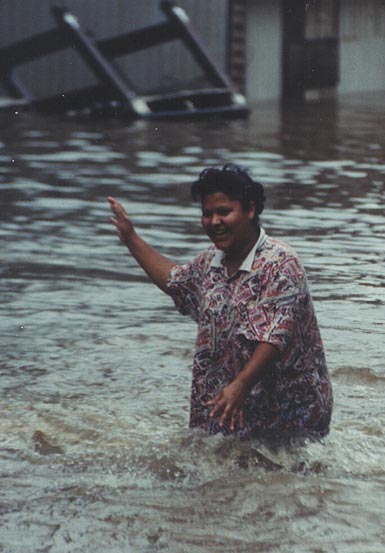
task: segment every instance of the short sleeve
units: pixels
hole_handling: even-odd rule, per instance
[[[240,332],[249,340],[269,343],[275,346],[282,352],[286,349],[298,331],[298,324],[305,304],[308,300],[306,277],[302,265],[295,259],[291,259],[284,269],[279,263],[266,267],[258,279],[257,293],[251,296],[243,308],[243,323]]]
[[[194,321],[198,322],[200,317],[202,294],[202,285],[206,264],[206,256],[204,251],[192,261],[188,263],[180,265],[176,265],[171,269],[167,285],[169,294],[172,298],[176,307],[181,314],[191,316]]]

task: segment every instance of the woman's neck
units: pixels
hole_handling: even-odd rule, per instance
[[[224,259],[224,263],[227,269],[229,276],[233,276],[237,272],[248,255],[256,243],[259,237],[260,233],[260,229],[256,227],[255,231],[248,241],[243,243],[240,247],[235,247],[230,250],[225,252]]]

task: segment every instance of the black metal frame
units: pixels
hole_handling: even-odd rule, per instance
[[[100,41],[96,41],[82,29],[77,19],[65,8],[53,7],[51,11],[57,25],[55,29],[23,40],[15,44],[0,49],[0,76],[4,86],[12,96],[16,96],[19,106],[20,99],[24,100],[26,105],[48,112],[57,112],[71,110],[114,115],[126,114],[132,117],[150,118],[206,116],[212,114],[223,114],[239,116],[246,115],[249,111],[245,98],[238,92],[225,74],[212,59],[209,53],[203,46],[191,26],[187,15],[177,4],[169,0],[162,0],[161,8],[167,19],[163,22],[125,34]],[[189,50],[215,88],[185,91],[173,94],[159,94],[150,96],[138,95],[113,63],[114,58],[168,42],[176,39],[181,40]],[[34,98],[17,76],[15,71],[17,67],[38,58],[71,47],[83,58],[98,80],[98,85],[44,98]]]

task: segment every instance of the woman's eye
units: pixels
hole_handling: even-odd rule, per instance
[[[221,208],[223,209],[218,209],[214,211],[202,211],[202,217],[207,218],[211,218],[214,214],[218,216],[227,216],[231,211],[230,209],[226,208]]]

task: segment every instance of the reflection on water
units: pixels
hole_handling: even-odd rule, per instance
[[[351,99],[340,105],[313,105],[282,113],[273,106],[258,106],[248,121],[150,122],[62,121],[25,114],[3,116],[0,148],[1,216],[1,386],[0,455],[2,482],[0,549],[8,553],[44,551],[179,552],[298,552],[379,553],[385,544],[382,519],[385,506],[385,439],[383,338],[384,334],[384,197],[385,153],[383,98]],[[335,410],[332,431],[323,443],[272,452],[263,447],[187,431],[190,370],[195,333],[194,324],[176,313],[169,299],[154,289],[117,241],[108,220],[107,194],[118,197],[125,205],[145,237],[167,255],[181,261],[189,259],[207,243],[200,229],[198,207],[190,202],[188,184],[207,164],[222,164],[231,160],[246,166],[266,185],[268,201],[262,222],[270,234],[284,238],[298,250],[307,268],[334,384]]]

